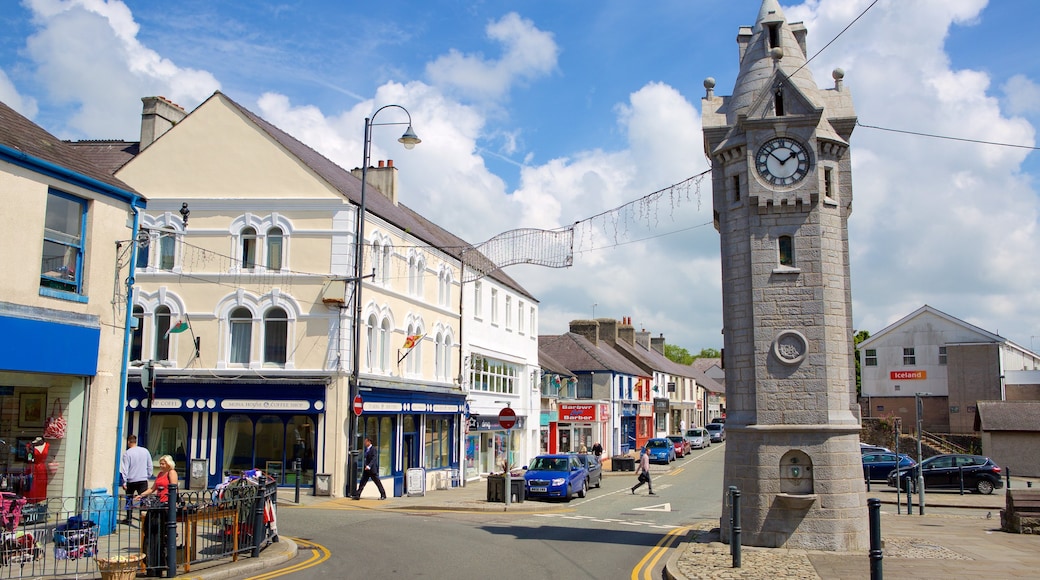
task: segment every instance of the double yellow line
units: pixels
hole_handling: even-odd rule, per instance
[[[313,549],[312,555],[306,560],[294,565],[276,570],[263,574],[247,578],[246,580],[266,580],[275,578],[318,565],[329,559],[332,556],[330,550],[319,544],[306,540],[295,538],[291,538],[298,546],[307,549]]]
[[[664,555],[671,548],[685,537],[691,528],[689,527],[680,527],[670,531],[644,556],[633,570],[630,576],[631,580],[653,580],[653,571],[658,562]]]

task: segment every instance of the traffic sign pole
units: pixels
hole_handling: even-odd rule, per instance
[[[511,442],[511,429],[516,423],[516,412],[507,406],[500,411],[499,416],[499,423],[506,431],[506,453],[504,481],[504,502],[507,509],[510,504],[511,498],[511,468],[510,464]]]

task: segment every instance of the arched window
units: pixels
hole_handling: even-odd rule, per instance
[[[171,312],[168,306],[160,306],[155,311],[155,351],[154,356],[156,360],[169,360],[169,350],[170,344],[168,332],[171,326]]]
[[[390,346],[389,342],[391,333],[390,323],[389,319],[384,319],[380,327],[379,336],[380,358],[380,370],[384,371],[388,371],[390,367],[389,358],[390,360]]]
[[[422,367],[421,363],[422,353],[422,347],[423,339],[418,339],[406,355],[406,372],[412,375],[420,375]],[[406,336],[421,336],[423,333],[421,326],[414,324],[409,324],[407,330]]]
[[[173,270],[176,263],[176,255],[177,231],[170,229],[164,229],[160,231],[159,244],[159,261],[158,268],[164,270]]]
[[[787,267],[794,267],[795,263],[793,240],[791,236],[783,235],[778,238],[778,243],[779,265]]]
[[[440,272],[438,279],[438,305],[445,307],[450,306],[452,276],[450,270],[444,267]]]
[[[256,264],[257,238],[257,231],[252,227],[245,227],[241,232],[241,268],[248,269],[254,268]]]
[[[439,332],[436,336],[435,345],[436,353],[436,368],[435,372],[437,380],[450,380],[450,375],[452,370],[451,363],[451,338],[448,334]]]
[[[366,324],[366,366],[370,371],[376,369],[378,348],[377,319],[374,314],[368,317]]]
[[[283,232],[281,228],[275,227],[268,230],[266,242],[267,257],[267,269],[273,271],[279,271],[282,269],[283,257]]]
[[[144,320],[144,309],[140,306],[133,306],[133,317],[136,321],[136,327],[132,330],[130,351],[129,360],[143,360],[143,342]]]
[[[288,318],[285,311],[281,308],[272,308],[264,314],[264,363],[284,366],[287,360],[288,332]]]
[[[234,308],[229,317],[230,335],[230,344],[229,363],[236,364],[249,364],[251,357],[252,314],[246,307]]]

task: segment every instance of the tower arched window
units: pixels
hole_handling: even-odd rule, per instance
[[[266,259],[267,269],[273,271],[281,271],[283,263],[283,232],[281,228],[273,227],[267,231],[266,242]]]
[[[132,315],[136,322],[136,327],[133,328],[131,337],[130,354],[129,356],[130,360],[143,360],[143,346],[144,324],[144,309],[140,306],[134,306]]]
[[[283,308],[272,308],[264,314],[264,363],[273,365],[284,366],[287,360],[288,342],[288,316]]]
[[[241,238],[241,267],[244,269],[251,269],[255,267],[256,263],[257,241],[257,231],[252,227],[247,227],[242,229],[240,236]]]
[[[169,360],[169,351],[170,343],[168,333],[171,327],[171,312],[169,307],[165,306],[159,306],[155,311],[155,349],[154,358],[157,360]]]
[[[783,235],[778,238],[778,254],[780,266],[791,267],[795,267],[795,259],[793,242],[793,238],[787,235]]]
[[[414,376],[421,374],[422,364],[422,347],[423,339],[419,339],[409,351],[406,358],[406,372]],[[417,336],[422,336],[423,334],[421,326],[414,324],[408,324],[406,337]]]
[[[159,241],[159,261],[158,268],[164,270],[173,270],[176,263],[176,252],[177,232],[171,229],[163,229],[160,234]]]
[[[229,315],[230,341],[229,363],[248,365],[251,359],[252,315],[248,308],[240,307],[234,309]]]

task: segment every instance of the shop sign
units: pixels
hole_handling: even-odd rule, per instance
[[[468,431],[493,431],[504,430],[503,426],[499,423],[499,417],[496,413],[495,415],[471,415],[468,421]],[[523,429],[526,422],[524,416],[517,415],[515,425],[511,428],[516,429]]]
[[[913,371],[890,371],[890,380],[927,380],[927,375],[925,370],[915,370]]]
[[[611,415],[610,410],[610,404],[601,404],[599,407],[599,420],[604,422],[609,420]]]
[[[572,404],[568,403],[559,405],[559,422],[591,422],[596,421],[596,415],[597,405],[593,404]]]
[[[292,400],[254,400],[226,399],[220,402],[221,408],[225,410],[275,410],[306,411],[310,410],[311,406],[310,402],[306,401]],[[158,407],[159,400],[156,401]]]
[[[667,413],[669,410],[669,399],[665,398],[654,398],[654,413]]]

